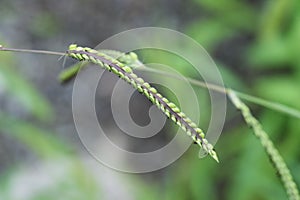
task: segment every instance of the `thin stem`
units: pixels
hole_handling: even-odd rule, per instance
[[[255,104],[277,111],[300,119],[300,111],[294,108],[278,103],[270,101],[257,97],[240,92],[231,89],[231,91],[234,91],[237,96],[242,99]],[[174,74],[160,70],[151,68],[144,66],[136,68],[136,70],[152,72],[155,73],[170,77],[175,78],[179,80],[186,80],[192,84],[198,86],[212,90],[217,92],[224,93],[228,95],[228,88],[225,88],[214,84],[206,83],[205,82],[190,78],[186,77],[184,77],[184,78]]]
[[[209,83],[205,83],[205,82],[190,78],[186,77],[184,77],[184,78],[175,74],[174,74],[160,70],[147,67],[138,67],[140,68],[136,68],[136,70],[152,72],[166,76],[167,76],[181,80],[186,80],[194,85],[209,89],[210,89],[217,92],[222,93],[227,93],[227,89],[223,87],[213,84]]]
[[[21,49],[9,48],[3,47],[1,44],[0,47],[0,51],[7,51],[16,52],[31,53],[45,54],[49,55],[53,55],[62,56],[66,55],[65,53],[61,52],[50,51],[44,50],[37,50]]]
[[[231,90],[235,92],[238,97],[252,103],[263,106],[267,108],[275,110],[289,115],[298,118],[300,118],[300,113],[297,109],[289,107],[285,105],[279,103],[273,102],[266,100],[253,96],[243,93],[233,90]]]

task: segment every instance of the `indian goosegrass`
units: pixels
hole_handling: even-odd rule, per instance
[[[193,138],[193,140],[217,161],[218,159],[216,154],[212,147],[204,137],[204,133],[187,117],[173,104],[156,91],[156,89],[152,87],[132,72],[132,69],[152,72],[166,76],[172,77],[179,80],[182,78],[173,74],[147,67],[141,62],[137,58],[136,54],[132,53],[126,54],[122,52],[111,50],[101,50],[97,51],[90,48],[77,47],[77,45],[71,44],[67,53],[50,51],[21,49],[7,48],[0,45],[0,51],[7,51],[29,53],[36,53],[63,56],[67,55],[80,61],[91,62],[99,65],[104,68],[108,69],[133,86],[146,96],[149,100],[159,107],[164,113],[174,121]],[[253,96],[230,89],[221,87],[217,85],[202,82],[198,80],[187,78],[187,79],[191,84],[218,92],[227,94],[229,98],[236,108],[240,110],[246,122],[253,130],[255,135],[260,141],[271,161],[275,169],[278,173],[290,200],[300,200],[298,189],[287,166],[265,131],[263,130],[261,125],[258,120],[253,117],[249,108],[240,100],[242,99],[288,115],[300,119],[300,113],[298,110],[279,103],[269,101]],[[82,65],[77,64],[73,67],[63,70],[59,77],[61,81],[64,81],[71,78],[78,73]]]
[[[229,89],[227,93],[231,101],[238,110],[240,110],[243,117],[245,121],[253,130],[254,134],[260,141],[271,161],[275,169],[278,173],[287,193],[288,196],[290,200],[298,200],[300,199],[299,194],[296,183],[295,183],[289,170],[286,164],[266,132],[263,129],[261,125],[257,119],[252,115],[250,109],[239,99],[234,91]]]
[[[82,61],[88,61],[100,66],[105,69],[117,75],[135,88],[141,93],[143,94],[155,105],[168,117],[170,118],[190,136],[193,140],[196,143],[208,154],[214,159],[219,162],[217,155],[211,144],[205,139],[205,135],[203,131],[189,118],[173,103],[159,93],[158,93],[156,89],[139,77],[133,72],[132,68],[125,64],[105,54],[93,49],[86,47],[81,47],[74,44],[70,44],[68,52],[67,50],[67,55],[77,60]]]
[[[170,118],[186,132],[193,140],[196,143],[208,154],[212,157],[219,163],[218,157],[212,145],[205,139],[205,135],[203,131],[189,118],[174,104],[157,92],[157,90],[148,83],[134,73],[133,74],[132,68],[138,67],[142,64],[137,58],[136,54],[130,53],[127,55],[117,51],[112,51],[110,50],[106,51],[107,55],[96,50],[86,47],[79,47],[75,44],[71,44],[66,54],[66,55],[71,57],[80,61],[86,61],[94,63],[114,73],[137,89],[140,93],[144,94],[147,98],[161,110],[163,111],[166,116]],[[2,46],[0,46],[0,51],[26,52],[31,53],[37,53],[55,55],[65,55],[64,53],[39,50],[31,50],[21,49],[5,48]],[[58,78],[62,81],[72,78],[80,69],[80,64],[70,69],[63,71]],[[114,58],[118,56],[119,60]],[[131,67],[127,66],[131,64]]]

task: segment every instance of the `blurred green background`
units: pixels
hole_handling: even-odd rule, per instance
[[[229,102],[226,122],[223,133],[216,146],[221,161],[218,165],[211,159],[198,159],[198,147],[194,145],[178,160],[168,167],[155,172],[143,174],[128,174],[117,172],[102,165],[90,156],[81,143],[75,129],[72,117],[72,84],[62,86],[57,80],[57,75],[62,69],[62,63],[54,56],[0,52],[0,199],[7,200],[90,199],[168,199],[172,200],[193,199],[281,199],[287,199],[286,194],[260,143],[244,123],[238,113]],[[161,0],[146,1],[120,0],[74,0],[70,1],[64,0],[0,0],[0,43],[8,47],[65,51],[68,45],[73,42],[92,47],[112,35],[128,29],[146,26],[160,26],[180,31],[197,40],[209,53],[216,62],[222,74],[226,86],[276,102],[300,109],[300,55],[300,1],[294,0],[246,0],[242,1],[226,0],[213,1],[207,0]],[[251,108],[273,140],[289,167],[298,185],[300,184],[300,152],[298,148],[300,144],[300,124],[298,119],[255,105],[250,104]],[[104,94],[98,94],[97,107],[104,115],[112,130],[118,128],[111,122],[110,97],[109,91]],[[206,127],[210,119],[208,99],[205,89],[195,88],[201,105],[201,127]],[[136,113],[148,113],[149,102],[140,95],[135,95],[136,100],[132,110],[143,125],[149,122],[147,115],[140,116]],[[151,56],[151,52],[141,52],[139,56],[146,62],[159,61],[183,68],[185,63],[176,60],[169,55]],[[165,142],[170,139],[176,126],[169,122],[160,134],[167,136],[158,137],[156,142]],[[163,93],[173,98],[166,89],[162,89]],[[114,84],[117,79],[107,79],[110,83]],[[174,80],[174,84],[181,84]],[[194,78],[193,74],[188,75]]]

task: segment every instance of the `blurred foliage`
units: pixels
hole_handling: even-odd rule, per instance
[[[48,101],[38,93],[32,84],[19,74],[14,62],[13,61],[13,55],[10,53],[6,54],[1,54],[0,57],[1,61],[0,66],[0,78],[1,76],[0,82],[1,92],[10,98],[6,98],[14,103],[19,105],[19,109],[24,109],[25,111],[42,120],[49,120],[54,117],[50,106]]]
[[[10,200],[21,199],[43,200],[50,199],[97,199],[100,193],[100,191],[93,182],[92,176],[84,168],[80,160],[74,156],[74,149],[64,141],[51,131],[47,131],[40,125],[52,120],[53,116],[53,108],[49,103],[31,83],[19,74],[15,62],[12,54],[8,53],[4,54],[0,53],[0,87],[1,103],[5,109],[0,111],[0,133],[3,139],[4,135],[16,141],[16,144],[13,143],[9,150],[16,149],[21,145],[27,153],[17,156],[18,161],[12,161],[11,157],[7,158],[11,163],[1,163],[1,168],[5,171],[0,174],[0,199]],[[27,168],[22,162],[31,157],[27,154],[33,155],[38,162],[31,163],[32,167]],[[22,191],[22,188],[16,187],[23,184],[28,186],[28,191]],[[9,109],[8,104],[12,104],[13,109]],[[28,181],[33,185],[28,185]],[[25,175],[28,174],[27,180]],[[21,116],[24,120],[20,119]]]
[[[273,101],[278,102],[300,109],[299,101],[300,64],[300,0],[250,1],[222,0],[217,1],[205,0],[184,1],[185,7],[197,11],[192,18],[184,22],[183,31],[201,44],[212,56],[220,69],[226,86]],[[234,111],[233,107],[229,106],[225,129],[216,146],[221,163],[217,165],[213,160],[206,158],[199,160],[197,156],[199,148],[193,145],[177,162],[159,172],[159,176],[150,181],[146,178],[155,176],[151,173],[141,176],[129,176],[126,183],[136,188],[131,195],[137,199],[168,199],[172,200],[193,199],[262,199],[282,200],[287,198],[284,189],[260,143],[243,123],[239,113]],[[102,188],[95,182],[95,177],[82,166],[82,162],[74,152],[72,145],[68,144],[50,130],[45,131],[47,124],[54,116],[52,107],[43,95],[24,77],[16,70],[23,65],[17,65],[12,54],[0,53],[0,86],[1,104],[8,105],[19,112],[2,109],[0,115],[0,133],[17,141],[42,162],[46,161],[58,166],[66,160],[64,175],[54,179],[56,185],[46,187],[26,199],[98,199],[103,198]],[[299,120],[279,113],[250,104],[255,114],[287,163],[297,184],[300,185],[300,164],[299,137],[300,125]],[[55,37],[62,27],[58,16],[66,16],[41,12],[29,27],[35,37]],[[22,161],[10,164],[1,174],[0,189],[0,198],[12,199],[14,186],[12,182],[21,171]],[[141,54],[145,61],[153,61],[171,66],[189,77],[197,78],[197,74],[192,71],[185,71],[184,67],[189,64],[173,55],[162,53],[158,56],[147,51]],[[195,87],[201,110],[201,126],[206,128],[210,118],[210,112],[207,91]],[[86,24],[94,29],[109,28],[103,34],[111,35],[116,29],[108,18],[104,18],[110,23],[109,27],[104,23],[97,26]],[[70,29],[69,36],[83,28],[77,24],[65,26]],[[162,87],[162,93],[177,101],[172,93]],[[82,35],[93,37],[99,37],[91,30]],[[152,12],[148,9],[143,10],[138,4],[134,6],[144,12]],[[85,8],[80,4],[77,9],[84,9],[86,13],[91,7]],[[167,82],[176,85],[180,88],[180,81]],[[78,19],[87,15],[77,15],[71,18]],[[171,126],[169,134],[170,138],[175,127]],[[159,6],[155,6],[154,13],[158,13]],[[135,19],[138,14],[130,13]],[[116,26],[123,23],[122,19]],[[69,6],[76,7],[76,3]],[[107,9],[103,6],[103,13]],[[168,21],[162,17],[161,21]],[[17,113],[23,113],[20,117]]]
[[[195,39],[207,49],[213,56],[217,57],[217,64],[224,79],[226,86],[253,94],[260,97],[287,105],[299,109],[300,92],[299,87],[300,80],[299,76],[300,62],[298,54],[300,47],[299,39],[300,23],[299,13],[300,9],[300,3],[296,1],[268,1],[264,3],[251,4],[245,1],[217,1],[193,0],[205,16],[191,22],[186,26],[186,33]],[[221,137],[216,147],[221,157],[221,168],[206,160],[197,160],[195,155],[197,151],[196,147],[187,159],[182,159],[176,163],[176,170],[171,171],[170,177],[167,183],[164,199],[287,199],[286,194],[282,185],[258,140],[253,135],[247,126],[235,127],[237,125],[229,125],[229,129]],[[299,152],[296,147],[300,145],[299,136],[295,134],[300,127],[299,120],[270,110],[254,107],[254,111],[259,118],[265,129],[273,140],[286,161],[298,185],[300,181],[300,167]],[[186,64],[181,62],[171,62],[175,60],[161,54],[160,60],[169,60],[168,64],[179,70],[185,68]],[[208,109],[201,105],[201,123],[209,120]],[[206,97],[202,91],[196,90],[200,98],[199,102],[203,102]],[[237,118],[238,113],[231,114],[227,117],[229,122]],[[229,55],[225,51],[234,52],[238,49],[237,54]],[[246,39],[239,43],[241,35],[245,35]],[[189,76],[194,76],[183,70],[181,72]],[[175,81],[171,84],[181,84]],[[149,54],[143,56],[148,58]]]
[[[237,1],[210,1],[194,0],[210,17],[205,21],[197,20],[187,27],[187,32],[204,46],[212,53],[218,52],[218,48],[228,40],[233,41],[242,34],[250,36],[251,40],[246,41],[239,54],[235,55],[234,69],[245,68],[240,76],[245,76],[245,72],[249,71],[250,79],[244,79],[244,84],[248,85],[248,91],[255,95],[299,109],[299,100],[300,94],[299,85],[300,81],[299,76],[300,63],[298,53],[300,49],[299,36],[300,29],[299,25],[300,21],[299,15],[300,7],[299,1],[268,1],[262,4],[256,9],[247,2]],[[245,127],[227,130],[218,142],[217,147],[221,153],[221,173],[215,178],[213,187],[220,189],[225,193],[215,199],[287,199],[286,194],[267,157],[259,143],[249,130],[245,131]],[[290,118],[266,109],[261,110],[256,114],[285,159],[299,186],[300,180],[299,167],[300,169],[299,152],[296,147],[300,144],[299,136],[293,134],[300,128],[299,119]],[[219,62],[224,64],[218,67],[226,67],[227,75],[231,73],[230,77],[238,77],[235,73],[229,71],[226,65],[231,58],[224,59],[221,54]],[[226,50],[230,51],[240,46],[232,41]],[[212,167],[204,168],[201,160],[201,170],[208,172]],[[230,87],[241,89],[239,84],[230,84]],[[218,174],[218,172],[209,172],[210,176],[204,180],[212,179],[212,174]],[[238,152],[238,156],[224,159],[233,154]],[[229,150],[235,146],[240,146],[233,152]],[[183,185],[189,184],[189,180],[182,181]],[[204,199],[215,193],[211,191]],[[238,60],[240,56],[244,60]],[[225,84],[231,80],[225,80]],[[234,168],[226,168],[230,165]],[[220,73],[224,74],[222,68]],[[298,121],[298,126],[294,123]],[[197,185],[204,186],[199,183]]]

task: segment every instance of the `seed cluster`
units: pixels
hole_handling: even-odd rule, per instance
[[[141,93],[143,94],[154,104],[162,111],[163,111],[166,116],[170,118],[179,126],[202,148],[218,162],[218,157],[211,144],[205,139],[205,135],[203,131],[189,118],[173,103],[159,93],[158,93],[156,89],[135,74],[130,67],[107,55],[96,50],[86,47],[80,47],[75,44],[70,44],[68,52],[67,50],[67,55],[71,57],[80,61],[88,61],[98,65],[112,72],[117,75],[135,88]]]

